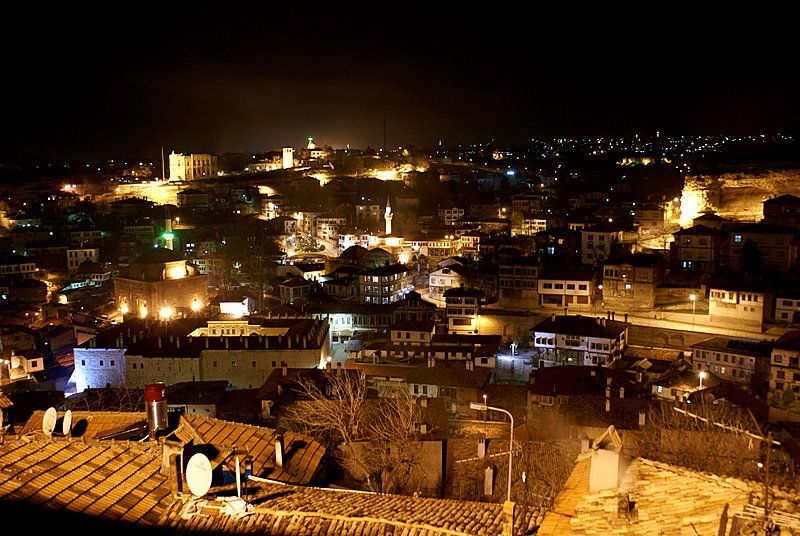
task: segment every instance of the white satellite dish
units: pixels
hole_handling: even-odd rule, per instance
[[[67,436],[70,434],[72,421],[72,414],[71,410],[67,410],[64,415],[62,425],[62,429],[63,435]]]
[[[209,460],[203,453],[196,453],[189,460],[186,471],[186,478],[189,489],[195,497],[202,497],[207,493],[210,487],[212,478],[212,468]]]
[[[43,417],[42,424],[42,429],[45,435],[51,436],[55,428],[57,420],[57,410],[53,407],[49,407],[46,411]]]

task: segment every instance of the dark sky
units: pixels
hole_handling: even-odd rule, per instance
[[[457,11],[399,3],[389,11],[370,3],[355,9],[328,3],[276,8],[268,3],[196,3],[177,6],[108,4],[102,11],[79,7],[25,6],[7,21],[1,39],[4,78],[0,158],[29,157],[91,159],[154,157],[164,152],[266,152],[286,145],[300,147],[310,135],[320,145],[382,148],[386,146],[487,143],[522,143],[533,137],[601,136],[709,134],[796,133],[800,115],[796,32],[791,13],[746,11],[702,15],[670,5],[671,14],[631,10],[619,13],[587,12],[580,3],[546,11],[530,2],[519,8],[487,3],[479,12],[464,2]]]

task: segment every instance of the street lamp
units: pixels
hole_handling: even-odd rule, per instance
[[[701,371],[698,373],[699,379],[699,389],[702,389],[703,387],[703,380],[706,376],[706,372],[705,371]]]
[[[513,438],[514,422],[513,415],[508,411],[504,409],[496,407],[488,406],[486,404],[474,403],[470,403],[470,409],[482,411],[493,410],[502,412],[508,415],[510,419],[510,440],[509,449],[508,472],[507,497],[507,501],[511,501],[511,487],[512,465],[513,443]]]
[[[691,302],[692,302],[692,330],[694,330],[695,319],[695,315],[696,301],[697,297],[695,293],[691,293],[689,297]]]
[[[487,394],[483,394],[483,403],[484,407],[488,407],[487,398]],[[488,412],[487,410],[484,410],[484,421],[486,421]]]

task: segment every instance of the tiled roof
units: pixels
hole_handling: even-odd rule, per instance
[[[770,344],[764,341],[723,337],[713,337],[692,345],[692,348],[694,348],[723,351],[734,353],[738,355],[758,357],[769,357],[771,354],[771,348]]]
[[[162,520],[162,526],[170,531],[269,534],[285,536],[318,535],[382,535],[451,536],[464,535],[497,536],[503,533],[504,516],[502,504],[494,503],[440,499],[315,488],[303,488],[255,479],[247,482],[247,500],[250,507],[239,516],[227,514],[223,510],[232,489],[230,485],[209,490],[218,494],[216,499],[198,499],[188,496],[171,507]],[[517,504],[515,515],[515,534],[530,534],[539,518],[538,511]]]
[[[69,520],[85,531],[98,526],[92,521],[101,520],[115,523],[105,527],[109,533],[132,532],[133,528],[166,533],[307,535],[314,534],[413,534],[422,536],[501,535],[510,518],[504,511],[504,504],[416,497],[318,488],[281,483],[258,476],[242,481],[240,496],[235,485],[214,481],[207,494],[197,497],[179,489],[166,470],[166,443],[157,442],[88,442],[65,438],[45,439],[34,434],[0,441],[0,506],[4,512],[36,512],[31,525],[44,530],[69,529],[60,516],[66,513],[76,514]],[[191,440],[185,446],[195,448],[209,440],[220,452],[219,457],[231,453],[228,446],[235,443],[238,451],[255,448],[261,440],[257,429],[197,416],[184,415],[180,435]],[[516,505],[514,518],[515,534],[530,534],[541,519],[541,510]],[[287,453],[298,436],[287,435]],[[267,443],[273,444],[271,431],[265,430],[261,437],[271,436]],[[300,451],[288,457],[290,464]]]
[[[581,454],[569,478],[557,497],[552,510],[547,512],[536,534],[542,536],[604,536],[613,534],[649,536],[654,535],[718,535],[723,512],[727,513],[729,531],[732,517],[753,508],[748,503],[750,499],[763,491],[763,484],[689,470],[681,467],[639,458],[630,461],[617,487],[590,492],[591,450]],[[794,527],[800,520],[796,513],[798,499],[788,490],[773,488],[774,500],[788,526]],[[620,510],[621,499],[625,508]]]
[[[73,437],[80,437],[83,441],[94,440],[147,422],[147,414],[143,412],[89,411],[71,411],[71,433]],[[42,426],[45,411],[35,410],[19,432],[20,437],[31,435],[44,437]],[[58,411],[55,432],[61,433],[65,412]]]
[[[120,522],[135,523],[141,526],[154,526],[172,503],[171,493],[167,475],[162,474],[161,451],[150,443],[129,442],[100,444],[93,444],[80,441],[54,440],[50,441],[31,436],[22,436],[18,439],[0,443],[0,502],[5,507],[16,502],[44,507],[53,510],[73,512]]]
[[[533,332],[538,332],[615,339],[627,329],[627,323],[598,317],[596,318],[579,315],[558,316],[554,315],[543,320],[535,325],[531,330]]]
[[[194,414],[183,414],[174,435],[182,441],[188,443],[215,445],[216,455],[210,458],[212,467],[225,463],[232,471],[235,466],[234,450],[253,460],[253,475],[283,482],[303,485],[311,483],[321,467],[320,463],[325,453],[325,447],[303,434],[288,432],[282,433],[284,444],[284,463],[280,467],[276,462],[276,442],[281,434],[277,431],[269,428],[240,424]]]
[[[403,377],[407,383],[426,384],[452,387],[481,389],[488,383],[492,370],[487,367],[476,367],[472,370],[468,370],[464,362],[450,362],[442,363],[437,361],[436,365],[432,367],[426,366],[376,365],[356,363],[346,363],[347,369],[355,368],[370,376]]]

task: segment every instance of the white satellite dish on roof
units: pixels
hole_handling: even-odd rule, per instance
[[[186,478],[189,489],[194,496],[201,497],[207,493],[210,487],[212,478],[212,468],[209,460],[203,453],[195,453],[189,460],[186,471]]]
[[[70,434],[72,421],[72,414],[71,410],[67,410],[63,418],[62,427],[62,432],[64,436],[68,436]]]
[[[51,407],[46,410],[42,420],[42,429],[45,435],[51,436],[55,428],[57,420],[57,410],[53,407]]]

